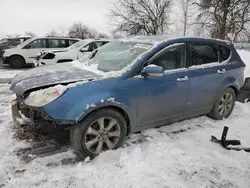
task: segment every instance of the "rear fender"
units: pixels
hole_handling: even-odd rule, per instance
[[[225,78],[223,82],[221,84],[219,88],[218,94],[216,98],[216,102],[217,101],[219,97],[220,97],[224,90],[230,87],[231,87],[235,90],[237,90],[236,95],[240,89],[241,85],[234,77],[228,77],[226,78]]]

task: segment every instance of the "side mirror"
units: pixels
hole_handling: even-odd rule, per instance
[[[164,70],[163,67],[155,65],[149,65],[145,67],[144,67],[141,73],[141,74],[143,77],[154,76],[162,76],[164,74]]]
[[[84,47],[80,49],[80,52],[89,52],[90,50],[89,51],[88,47]]]

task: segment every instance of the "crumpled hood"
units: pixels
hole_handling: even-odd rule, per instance
[[[25,71],[19,74],[11,80],[11,85],[10,90],[11,90],[18,95],[22,96],[26,91],[31,90],[37,88],[55,85],[57,84],[61,84],[74,83],[72,82],[91,80],[102,77],[102,75],[98,74],[89,70],[85,70],[77,67],[72,63],[62,63],[64,64],[59,64],[55,65],[38,67],[31,70]]]

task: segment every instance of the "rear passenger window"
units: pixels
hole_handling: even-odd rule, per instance
[[[217,49],[216,48],[214,45],[208,44],[192,44],[190,45],[192,61],[192,65],[200,65],[212,63],[219,62]]]
[[[66,48],[67,46],[66,45],[66,41],[63,39],[51,39],[47,40],[49,41],[49,48]]]
[[[221,60],[224,61],[228,60],[229,56],[230,56],[231,50],[228,48],[224,46],[219,46],[220,56],[221,56]]]

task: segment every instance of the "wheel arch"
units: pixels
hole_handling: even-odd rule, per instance
[[[25,65],[26,63],[26,59],[20,54],[13,54],[9,56],[9,60],[10,59],[15,56],[21,57],[24,61]]]
[[[100,110],[107,109],[114,109],[114,110],[119,112],[124,118],[127,124],[127,136],[131,131],[132,118],[127,109],[126,109],[119,105],[111,103],[112,104],[102,105],[100,106],[87,111],[87,112],[81,115],[77,118],[77,122],[79,122],[83,121],[91,114]]]
[[[237,97],[239,93],[239,89],[237,89],[237,87],[233,85],[232,85],[227,88],[232,88],[234,91],[236,95],[236,97]]]

